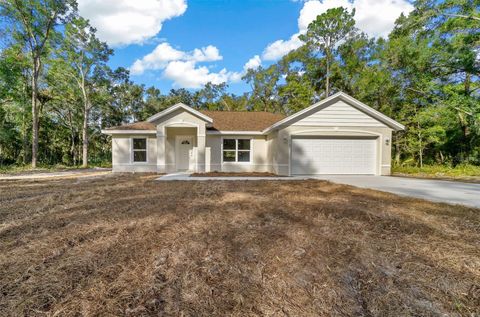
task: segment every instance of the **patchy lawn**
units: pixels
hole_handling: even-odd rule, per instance
[[[473,316],[480,313],[480,213],[478,209],[434,203],[320,181],[154,182],[155,175],[109,175],[104,177],[34,181],[0,181],[0,316],[68,316],[91,315],[114,316],[249,316],[258,315],[281,316]]]
[[[449,180],[465,182],[480,183],[480,166],[468,165],[457,165],[456,167],[452,167],[443,165],[427,165],[423,167],[401,166],[394,166],[392,170],[393,175],[396,176],[410,177],[421,178],[434,179]]]

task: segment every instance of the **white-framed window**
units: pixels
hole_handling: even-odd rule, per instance
[[[145,138],[133,138],[132,141],[132,150],[133,154],[132,156],[132,160],[134,163],[139,162],[147,162],[147,139]]]
[[[251,139],[233,138],[223,138],[222,143],[222,162],[227,163],[231,162],[232,163],[247,163],[251,161]]]

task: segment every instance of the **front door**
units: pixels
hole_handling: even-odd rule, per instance
[[[176,136],[176,145],[175,149],[176,155],[176,170],[180,171],[189,170],[190,152],[193,148],[193,142],[194,136]]]

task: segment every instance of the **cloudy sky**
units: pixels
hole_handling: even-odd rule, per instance
[[[241,78],[246,69],[271,64],[291,50],[301,46],[298,35],[304,32],[311,21],[318,15],[330,8],[341,6],[351,9],[355,7],[357,27],[371,36],[386,36],[392,29],[395,19],[403,12],[407,13],[413,8],[407,0],[313,0],[307,1],[293,0],[114,0],[78,0],[80,13],[84,17],[90,20],[92,25],[97,28],[98,36],[116,50],[110,63],[112,67],[122,66],[130,69],[134,81],[149,86],[154,85],[165,93],[172,88],[183,88],[196,89],[208,82],[217,83],[228,82],[231,92],[240,93],[250,89],[245,83],[241,82]]]

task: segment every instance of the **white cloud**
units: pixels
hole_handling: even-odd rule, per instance
[[[197,67],[195,61],[191,60],[189,61],[173,61],[168,64],[164,72],[164,77],[173,81],[175,87],[190,88],[199,88],[209,82],[216,84],[220,84],[224,82],[235,81],[239,79],[239,74],[234,72],[228,72],[224,67],[219,73],[212,72],[205,66],[201,66]]]
[[[167,43],[161,43],[150,53],[146,55],[141,59],[137,59],[130,68],[131,73],[135,75],[139,75],[143,73],[147,70],[154,70],[163,69],[172,61],[183,61],[204,62],[217,61],[223,58],[216,47],[211,45],[200,49],[196,48],[191,53],[178,50],[172,47]]]
[[[355,14],[356,26],[362,31],[373,37],[386,37],[393,28],[395,20],[399,17],[401,13],[408,13],[413,10],[413,5],[405,0],[356,0],[351,2],[348,0],[327,0],[322,2],[317,0],[312,0],[305,3],[300,13],[298,24],[300,32],[306,31],[307,27],[316,17],[316,16],[325,12],[329,9],[342,6],[351,12],[353,8],[356,10]]]
[[[217,47],[211,45],[201,48],[197,48],[190,52],[181,51],[172,47],[167,43],[160,43],[153,51],[142,58],[136,60],[130,68],[132,75],[140,75],[149,70],[163,70],[163,77],[167,79],[172,80],[175,87],[190,88],[199,88],[209,82],[216,84],[227,82],[235,82],[241,80],[241,74],[236,72],[230,72],[224,69],[218,72],[211,72],[209,68],[205,66],[198,66],[197,63],[218,61],[223,59]]]
[[[193,52],[191,59],[198,62],[212,61],[216,61],[224,59],[223,58],[220,54],[218,48],[214,47],[216,46],[209,45],[209,46],[199,49],[195,49]]]
[[[167,63],[171,61],[184,59],[187,55],[185,52],[177,50],[173,48],[167,43],[161,43],[150,53],[145,56],[141,59],[137,59],[134,63],[130,68],[132,74],[137,75],[142,74],[146,69],[153,70],[162,69],[166,67]]]
[[[182,15],[186,11],[187,7],[186,0],[141,0],[137,1],[127,0],[78,0],[79,11],[82,16],[90,20],[90,22],[97,30],[98,37],[102,40],[113,46],[136,44],[140,44],[155,36],[161,30],[163,21]]]
[[[270,61],[278,60],[289,52],[298,48],[303,44],[301,40],[298,37],[300,33],[295,33],[297,34],[292,35],[289,40],[278,40],[268,45],[262,54],[262,59]]]
[[[319,15],[327,11],[328,9],[342,6],[350,11],[356,10],[355,14],[356,26],[362,31],[373,37],[386,37],[393,28],[395,20],[399,17],[402,12],[406,14],[413,10],[413,6],[406,0],[324,0],[323,2],[318,0],[311,0],[305,2],[299,16],[298,21],[299,32],[293,35],[287,40],[278,40],[268,45],[262,54],[263,60],[277,60],[293,50],[303,45],[297,35],[305,33],[310,23]]]
[[[245,64],[243,68],[244,72],[246,72],[250,69],[256,69],[261,66],[261,58],[258,56],[260,55],[255,55],[255,56],[248,60]]]

